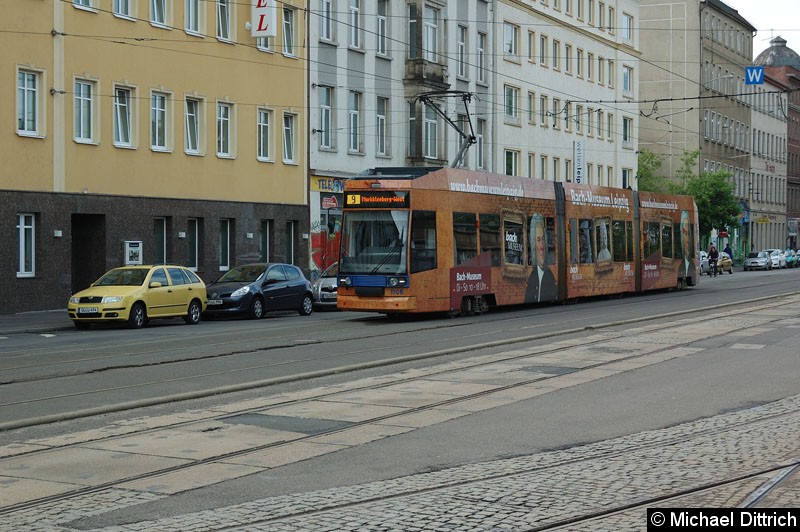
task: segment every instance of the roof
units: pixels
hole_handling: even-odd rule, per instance
[[[790,66],[800,70],[800,56],[793,50],[786,46],[787,41],[779,36],[770,40],[771,46],[759,54],[754,61],[755,65],[770,67],[775,67]]]

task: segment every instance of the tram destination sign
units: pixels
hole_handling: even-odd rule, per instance
[[[357,209],[362,208],[366,209],[383,208],[410,208],[410,194],[406,192],[377,191],[373,192],[350,193],[345,195],[345,208]]]

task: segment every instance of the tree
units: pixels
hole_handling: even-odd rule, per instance
[[[663,158],[659,155],[643,147],[638,153],[638,166],[637,170],[638,190],[659,193],[666,193],[668,190],[668,181],[662,176],[658,176],[657,173],[663,163]]]
[[[723,170],[712,172],[705,172],[698,176],[689,178],[685,187],[685,193],[693,197],[698,208],[699,229],[701,234],[708,234],[712,228],[727,228],[739,224],[740,207],[738,198],[734,195],[734,185],[731,180],[732,175],[728,172]]]

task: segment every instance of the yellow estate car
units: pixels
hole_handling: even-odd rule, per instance
[[[162,318],[183,317],[187,324],[198,324],[206,305],[207,298],[205,283],[193,272],[185,267],[172,265],[154,265],[150,266],[126,266],[110,270],[88,288],[75,294],[69,299],[67,311],[76,328],[81,330],[88,329],[91,323],[127,322],[129,328],[140,328],[146,325],[151,318]]]

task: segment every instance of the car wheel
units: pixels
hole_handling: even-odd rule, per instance
[[[90,323],[83,322],[79,322],[75,321],[74,324],[77,330],[88,330],[90,327]]]
[[[264,307],[262,299],[259,297],[255,297],[252,302],[249,311],[249,317],[252,319],[261,319],[264,315]]]
[[[310,294],[306,294],[303,299],[302,305],[298,311],[301,316],[307,316],[311,314],[313,310],[313,300]]]
[[[199,323],[201,319],[202,309],[201,305],[197,300],[193,300],[189,305],[188,309],[187,314],[184,318],[185,322],[190,325],[195,325]]]
[[[132,307],[129,315],[128,322],[128,327],[132,329],[138,329],[143,328],[147,321],[147,316],[145,306],[141,303],[135,303]]]

